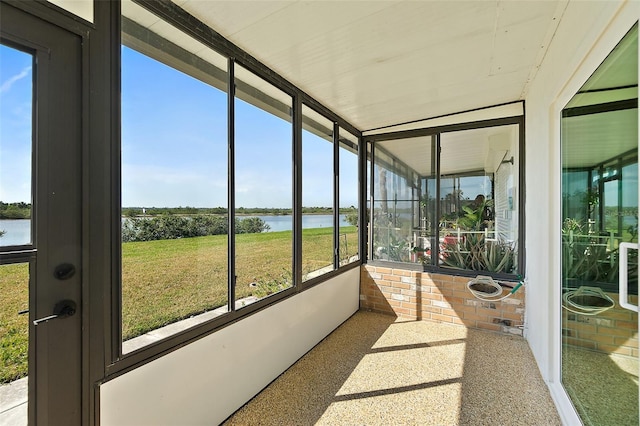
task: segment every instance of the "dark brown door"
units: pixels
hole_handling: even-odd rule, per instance
[[[0,229],[5,232],[0,238],[0,289],[3,302],[15,298],[14,305],[1,315],[18,337],[1,349],[16,362],[14,379],[24,376],[26,365],[20,363],[20,355],[10,355],[8,347],[18,352],[25,349],[19,336],[21,326],[28,337],[28,381],[28,400],[13,415],[12,421],[22,423],[21,416],[28,414],[29,424],[48,425],[73,425],[81,423],[82,355],[82,299],[81,288],[82,266],[82,170],[81,166],[82,114],[81,104],[82,40],[76,35],[4,3],[0,3],[0,25],[3,72],[0,91],[2,107],[0,150],[0,197],[5,209],[13,210],[3,222],[0,218]],[[28,310],[16,323],[9,315]],[[21,234],[14,229],[21,219]],[[20,112],[19,118],[12,115],[16,111]]]

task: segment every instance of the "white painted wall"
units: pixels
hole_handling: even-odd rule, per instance
[[[634,1],[581,2],[573,1],[568,3],[546,55],[526,95],[526,195],[525,220],[526,224],[527,294],[526,328],[525,333],[543,376],[548,383],[557,406],[565,424],[581,424],[560,383],[560,287],[561,283],[560,264],[561,195],[560,180],[560,111],[567,102],[638,19],[640,2]]]
[[[100,425],[215,425],[223,421],[272,381],[355,312],[359,309],[359,268],[354,268],[330,280],[231,325],[195,342],[104,384],[100,388]]]

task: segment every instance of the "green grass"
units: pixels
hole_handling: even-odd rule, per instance
[[[122,313],[123,339],[127,340],[168,324],[227,304],[227,235],[219,235],[172,240],[124,243],[122,247]],[[261,298],[290,285],[292,257],[292,232],[286,231],[269,233],[236,235],[236,299],[253,295]],[[0,312],[0,357],[2,364],[0,383],[9,382],[27,375],[28,315],[17,316],[17,312],[28,307],[28,265],[0,265],[0,292],[3,302]],[[332,264],[332,228],[303,229],[303,271],[308,272]],[[342,256],[357,254],[357,232],[355,227],[345,227],[340,230],[347,237],[348,253],[341,248]]]
[[[0,292],[2,303],[0,311],[0,383],[6,383],[26,376],[27,372],[28,337],[28,315],[18,315],[19,311],[28,309],[29,268],[27,264],[0,265]]]

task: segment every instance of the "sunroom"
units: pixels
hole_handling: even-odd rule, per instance
[[[376,396],[460,386],[459,401],[427,407],[447,424],[485,424],[489,420],[464,405],[473,386],[463,377],[484,361],[483,344],[492,344],[490,365],[522,352],[534,368],[526,371],[552,401],[553,424],[638,424],[638,111],[638,1],[348,1],[344,2],[147,0],[0,1],[0,285],[5,306],[0,318],[2,369],[0,424],[217,424],[225,421],[308,353],[333,338],[353,357],[335,368],[346,376],[361,374],[359,361],[393,353],[462,353],[460,365],[429,355],[406,366],[415,376],[352,394],[328,386],[334,404],[360,399],[383,425],[403,418],[376,412]],[[431,337],[424,341],[381,344],[385,331],[402,328]],[[494,418],[505,424],[535,422],[505,408]],[[461,377],[437,378],[447,365],[456,367]],[[304,382],[306,388],[322,390],[320,375]],[[371,379],[393,371],[377,363]],[[302,390],[290,399],[304,407]],[[500,382],[522,383],[499,373]]]

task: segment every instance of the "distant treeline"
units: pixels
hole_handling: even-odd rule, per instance
[[[29,219],[31,216],[31,204],[22,202],[12,203],[5,203],[0,200],[0,219]]]
[[[228,212],[227,208],[221,207],[207,208],[187,207],[122,207],[122,215],[126,217],[148,216],[169,215],[226,215]],[[236,209],[236,215],[292,215],[292,209],[276,208],[252,208],[240,207]],[[302,207],[302,214],[331,214],[333,209],[329,207]],[[354,206],[347,208],[340,208],[340,213],[346,214],[354,212],[358,210]]]

